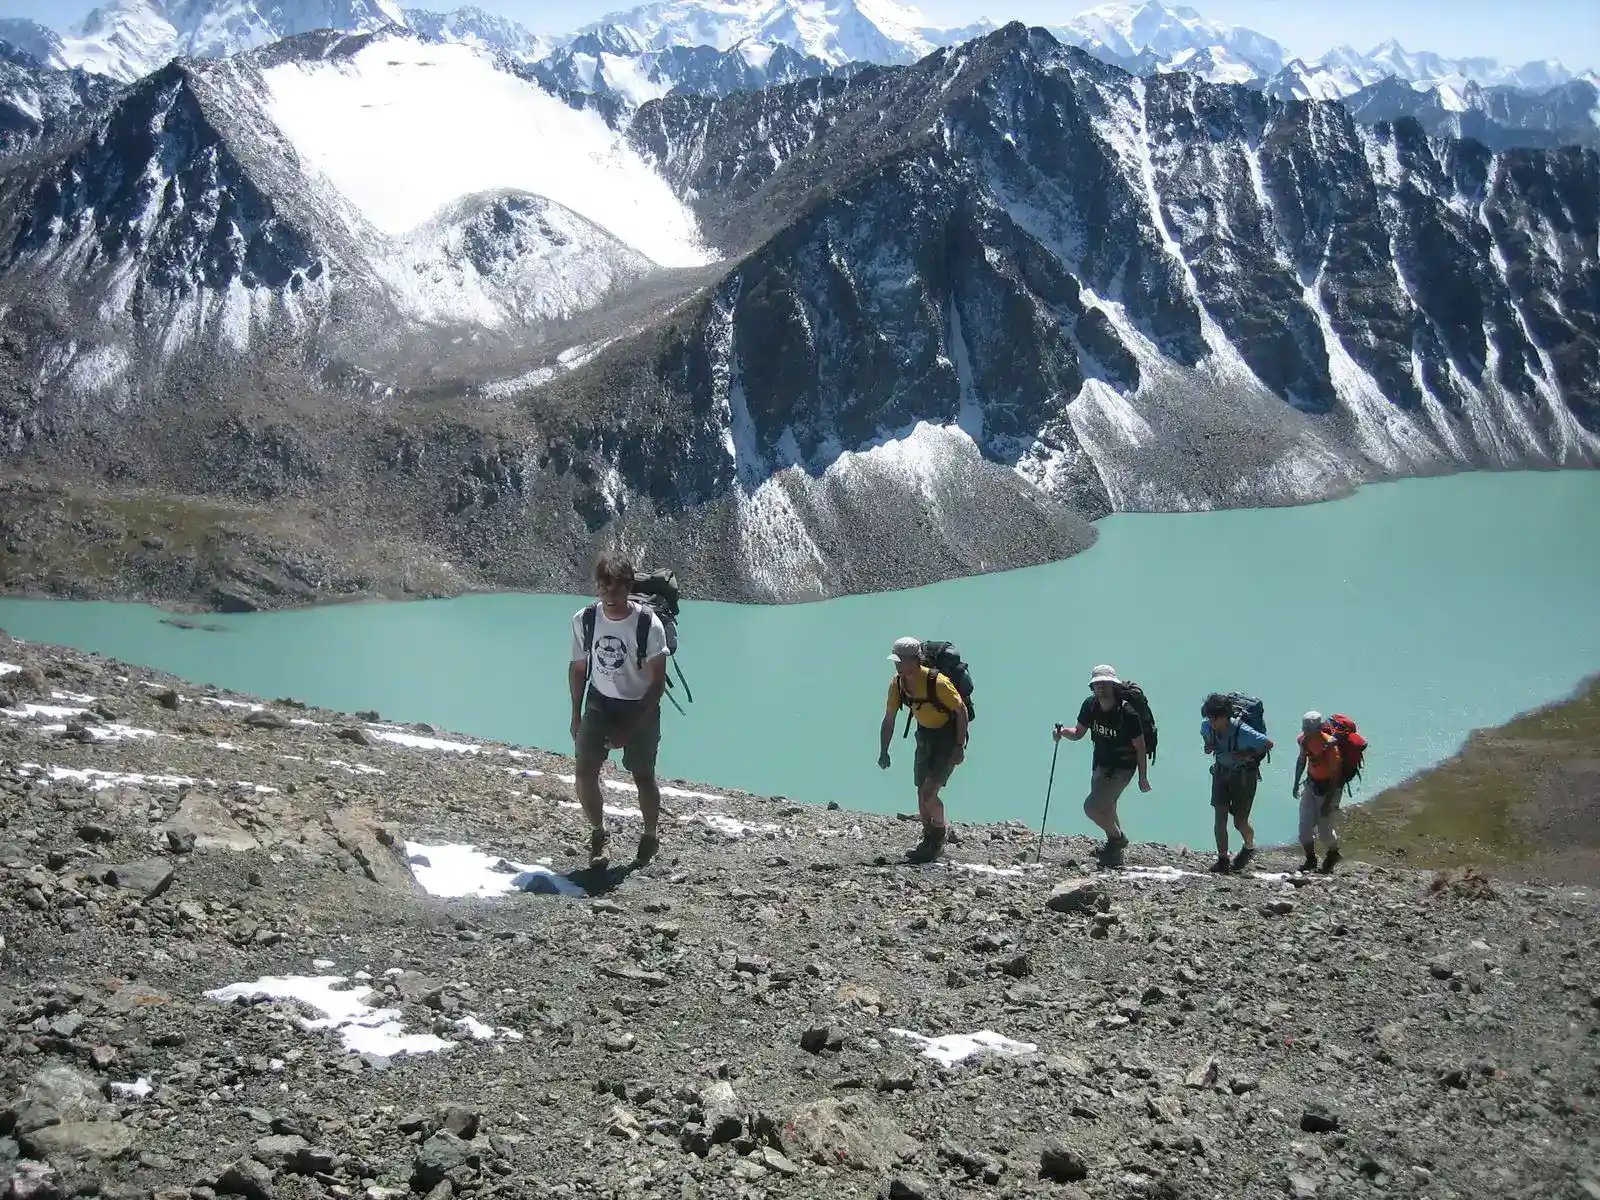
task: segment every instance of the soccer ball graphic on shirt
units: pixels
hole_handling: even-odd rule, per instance
[[[626,658],[627,650],[625,642],[619,636],[607,634],[596,641],[595,652],[596,662],[603,671],[614,672],[621,668]]]

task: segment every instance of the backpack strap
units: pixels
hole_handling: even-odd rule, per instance
[[[636,661],[638,668],[642,669],[646,660],[648,639],[651,623],[652,611],[649,606],[641,603],[636,626]]]
[[[940,678],[938,669],[930,667],[925,678],[927,686],[927,696],[926,701],[948,716],[952,711],[939,700],[937,692],[937,684]]]
[[[586,676],[592,674],[592,652],[597,616],[600,606],[598,602],[585,608],[582,617],[583,643],[585,658]]]

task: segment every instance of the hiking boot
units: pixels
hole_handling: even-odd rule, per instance
[[[591,868],[603,868],[609,864],[609,848],[610,832],[603,828],[596,828],[591,831],[590,844]]]
[[[1123,849],[1128,843],[1125,837],[1108,840],[1106,844],[1095,851],[1095,856],[1100,865],[1104,867],[1118,867],[1123,865]]]
[[[1210,873],[1228,874],[1231,869],[1230,859],[1226,854],[1222,854],[1209,869]]]
[[[659,850],[660,844],[658,835],[652,832],[646,832],[640,836],[636,853],[636,862],[641,866],[647,864]]]
[[[1341,857],[1339,849],[1336,846],[1329,849],[1326,854],[1319,869],[1320,873],[1325,874],[1331,874],[1334,866],[1339,862]]]
[[[1309,873],[1317,870],[1318,861],[1316,856],[1314,843],[1310,844],[1306,844],[1304,848],[1306,856],[1305,860],[1300,869],[1302,873]]]
[[[927,829],[917,846],[906,852],[906,858],[912,863],[930,863],[941,856],[946,838],[945,828]]]
[[[1130,843],[1128,837],[1123,833],[1119,833],[1117,836],[1108,840],[1107,849],[1113,851],[1119,852],[1126,849]]]
[[[1236,872],[1241,869],[1254,858],[1256,852],[1254,847],[1247,846],[1242,848],[1232,860],[1232,870]]]

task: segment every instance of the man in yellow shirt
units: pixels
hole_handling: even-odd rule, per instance
[[[889,657],[896,663],[896,673],[889,686],[885,714],[881,727],[879,765],[882,770],[890,767],[889,748],[899,708],[910,707],[917,723],[914,777],[923,832],[922,841],[905,855],[911,862],[931,862],[941,855],[947,835],[945,809],[939,793],[956,766],[963,762],[968,731],[968,713],[960,693],[949,678],[920,663],[920,641],[913,637],[898,638]]]

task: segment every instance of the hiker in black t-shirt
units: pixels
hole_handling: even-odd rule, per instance
[[[1119,865],[1128,840],[1119,824],[1117,807],[1120,796],[1137,771],[1141,793],[1150,791],[1143,724],[1137,710],[1120,695],[1121,682],[1111,665],[1094,666],[1090,683],[1092,695],[1084,701],[1073,727],[1055,726],[1054,738],[1076,741],[1091,733],[1094,746],[1090,790],[1084,804],[1085,814],[1107,834],[1107,843],[1098,853],[1103,865]]]

